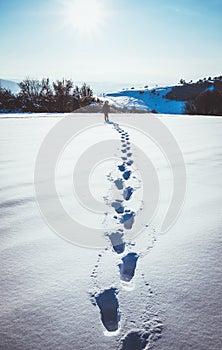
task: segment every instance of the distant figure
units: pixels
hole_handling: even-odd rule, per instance
[[[110,109],[109,102],[107,101],[105,101],[104,105],[103,103],[102,111],[104,114],[104,116],[105,122],[109,122],[109,118],[108,113],[109,115]]]

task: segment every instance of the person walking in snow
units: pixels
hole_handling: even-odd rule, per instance
[[[107,101],[105,101],[102,108],[102,113],[103,111],[104,115],[105,122],[109,122],[109,118],[108,113],[109,115],[110,109],[109,102]]]

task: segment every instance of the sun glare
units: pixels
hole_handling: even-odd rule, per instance
[[[102,29],[106,21],[107,14],[104,5],[104,0],[62,0],[61,2],[63,7],[62,12],[63,17],[65,26],[70,30],[74,31],[80,34],[89,35],[99,33]]]

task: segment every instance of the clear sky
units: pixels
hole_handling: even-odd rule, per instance
[[[21,79],[25,77],[39,78],[48,76],[53,79],[65,77],[80,81],[101,81],[147,83],[177,83],[180,78],[188,80],[211,76],[222,75],[222,0],[93,0],[0,0],[0,78],[7,79]]]

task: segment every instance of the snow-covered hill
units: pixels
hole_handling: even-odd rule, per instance
[[[5,88],[10,90],[14,93],[18,93],[20,90],[20,89],[17,83],[13,81],[8,80],[0,79],[0,86],[1,88]]]
[[[164,88],[142,89],[136,89],[124,90],[112,93],[107,93],[104,97],[117,107],[120,108],[124,108],[133,110],[150,111],[154,110],[158,113],[167,114],[183,114],[184,110],[185,102],[166,99],[165,96],[170,90],[171,92],[172,87],[162,87]]]

